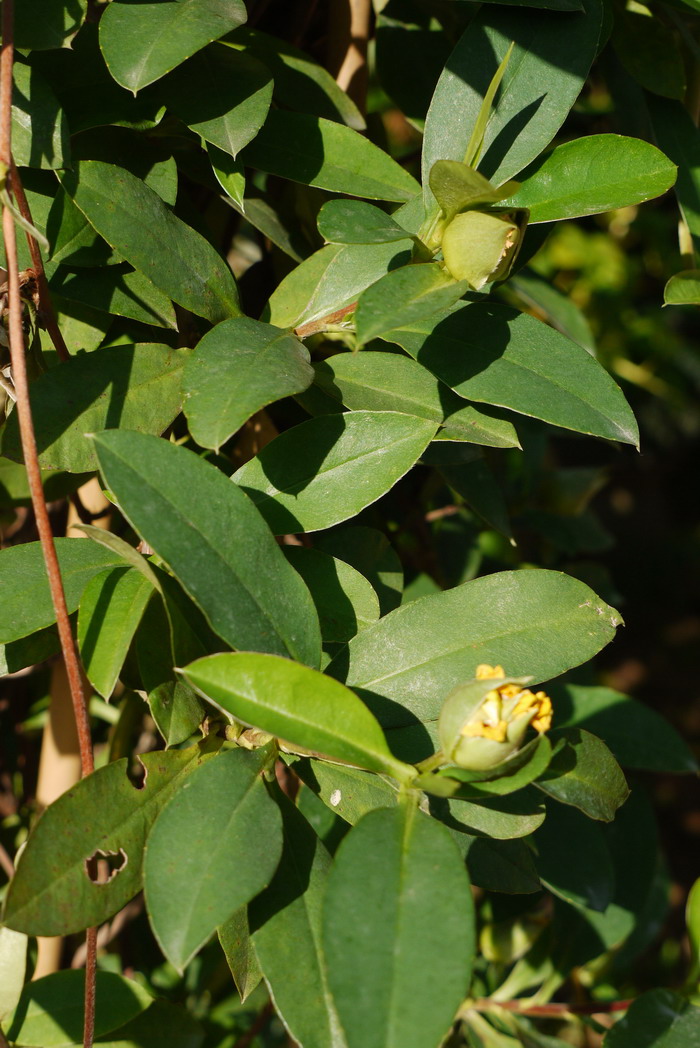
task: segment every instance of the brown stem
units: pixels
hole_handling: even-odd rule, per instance
[[[10,1048],[9,1042],[8,1042],[6,1037],[0,1026],[0,1048]]]
[[[324,317],[303,324],[296,328],[294,333],[300,338],[304,338],[316,333],[321,332],[338,323],[355,310],[358,302],[354,302]]]
[[[59,359],[64,362],[69,359],[70,355],[59,327],[51,299],[39,246],[36,240],[29,232],[25,231],[33,266],[36,276],[41,318],[50,336]],[[29,204],[24,191],[18,169],[12,159],[11,168],[11,188],[17,204],[18,209],[24,219],[33,225],[33,221]]]
[[[371,0],[345,0],[341,3],[337,1],[329,7],[329,42],[328,67],[339,85],[356,104],[361,112],[365,112],[368,80],[367,50],[372,14]]]
[[[2,207],[2,222],[8,277],[10,358],[17,400],[16,404],[23,454],[36,521],[44,558],[60,641],[69,681],[80,745],[82,774],[87,776],[94,768],[94,762],[86,697],[83,690],[79,658],[71,628],[54,540],[43,490],[30,404],[26,365],[15,225],[13,216],[7,207]],[[0,51],[0,161],[7,175],[12,169],[11,128],[13,73],[13,0],[4,0],[2,7],[2,45]],[[88,945],[88,962],[86,968],[84,1048],[93,1048],[96,951],[95,930],[88,930],[86,938]]]
[[[520,1014],[547,1017],[560,1017],[567,1014],[578,1015],[585,1015],[604,1014],[627,1010],[634,1003],[632,999],[607,1002],[595,1002],[576,1005],[574,1004],[553,1002],[540,1005],[533,1005],[524,1000],[494,1001],[488,998],[481,998],[469,1003],[469,1007],[479,1011],[495,1010],[499,1008]]]
[[[3,845],[0,842],[0,865],[8,877],[10,880],[14,874],[14,865],[10,856]]]

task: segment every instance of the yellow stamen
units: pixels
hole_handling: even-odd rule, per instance
[[[486,724],[482,722],[476,722],[465,725],[460,734],[467,737],[483,737],[498,742],[502,742],[506,740],[507,736],[507,725],[505,721],[501,720],[495,725]]]
[[[502,666],[498,665],[494,667],[487,664],[480,664],[476,669],[476,679],[495,679],[502,678],[506,676]]]

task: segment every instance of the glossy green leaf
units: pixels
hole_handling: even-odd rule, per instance
[[[378,207],[359,200],[333,199],[324,204],[319,213],[317,221],[319,231],[327,242],[338,244],[368,244],[392,242],[406,239],[406,231],[387,214]]]
[[[512,533],[507,505],[500,485],[486,462],[480,458],[470,462],[438,464],[438,469],[448,485],[464,499],[469,507],[476,513],[491,527],[511,539]]]
[[[578,808],[591,818],[609,822],[614,818],[616,810],[628,799],[629,791],[625,778],[619,766],[605,744],[595,736],[578,728],[568,728],[556,732],[554,738],[563,738],[566,744],[554,757],[545,775],[536,784],[540,790],[562,803]]]
[[[258,986],[262,978],[262,971],[250,933],[248,907],[243,906],[218,928],[217,933],[242,1004]]]
[[[301,576],[309,589],[317,609],[323,642],[346,642],[380,617],[379,600],[370,582],[358,571],[346,562],[315,549],[288,546],[284,548],[286,558]]]
[[[422,598],[400,607],[353,639],[331,665],[329,672],[363,691],[385,727],[398,727],[436,719],[447,694],[458,684],[474,678],[477,664],[503,665],[510,676],[530,675],[537,684],[587,660],[611,640],[622,618],[580,581],[557,572],[533,569],[498,573],[470,581],[444,592]]]
[[[264,126],[242,158],[246,165],[298,182],[334,192],[373,199],[403,202],[412,198],[420,189],[416,180],[385,152],[351,128],[339,123],[310,115],[272,109]]]
[[[386,493],[415,463],[435,432],[435,423],[395,412],[351,412],[311,419],[280,435],[234,474],[233,479],[250,497],[275,533],[281,534],[325,529],[351,517]]]
[[[240,161],[236,160],[228,153],[208,142],[207,151],[215,177],[224,191],[243,213],[245,204],[244,197],[246,183],[244,166]]]
[[[162,1048],[201,1048],[204,1040],[204,1031],[185,1008],[173,1005],[162,999],[157,999],[147,1009],[134,1019],[94,1043],[102,1048]],[[81,1043],[70,1048],[81,1048]]]
[[[176,325],[175,313],[170,299],[143,275],[127,266],[106,268],[85,269],[81,272],[73,272],[65,267],[59,267],[49,280],[49,287],[54,294],[65,300],[85,304],[94,309],[121,316],[154,326],[175,329]]]
[[[347,763],[390,774],[404,782],[412,770],[391,756],[382,731],[374,717],[351,691],[331,678],[309,668],[279,657],[248,652],[213,655],[193,662],[183,671],[185,678],[209,701],[238,720],[282,739],[290,747],[313,752]]]
[[[200,340],[184,374],[183,388],[186,395],[185,410],[193,437],[201,446],[217,449],[257,411],[271,402],[304,391],[314,379],[308,352],[300,341],[287,332],[245,317],[239,317],[220,323]]]
[[[674,190],[684,219],[692,235],[696,250],[700,247],[700,131],[695,125],[689,113],[681,102],[664,99],[657,96],[647,96],[646,101],[656,143],[663,152],[679,168]]]
[[[430,19],[417,5],[403,3],[399,6],[396,1],[377,11],[376,28],[376,71],[382,87],[412,125],[421,131],[434,89],[451,49],[451,43],[437,19]]]
[[[678,46],[677,39],[672,27],[646,11],[638,9],[621,9],[615,12],[614,26],[611,42],[617,56],[624,68],[637,82],[650,91],[668,98],[683,100],[686,89],[686,74],[682,52]]]
[[[305,52],[295,47],[287,41],[247,27],[241,27],[228,37],[225,42],[236,47],[241,47],[266,65],[274,77],[276,97],[287,107],[301,112],[342,122],[359,131],[364,130],[366,125],[363,116],[351,98],[342,90],[328,71],[316,62]]]
[[[234,158],[255,136],[265,121],[271,103],[273,83],[267,68],[254,58],[219,43],[215,43],[195,55],[168,76],[162,85],[162,95],[167,107],[204,140],[223,150]]]
[[[394,809],[371,812],[362,819],[341,844],[329,880],[323,908],[323,943],[332,995],[349,1048],[437,1048],[450,1029],[456,1011],[468,989],[471,965],[475,949],[471,895],[464,865],[446,830],[408,804]]]
[[[255,950],[277,1010],[291,1036],[306,1048],[344,1048],[345,1044],[328,986],[321,942],[321,907],[332,859],[304,817],[282,794],[277,799],[282,811],[284,831],[284,846],[279,867],[269,887],[251,904],[250,914]]]
[[[452,835],[460,850],[465,849],[467,868],[472,882],[479,887],[508,894],[526,894],[538,891],[541,886],[534,863],[532,852],[526,842],[521,839],[495,840],[488,837],[477,837],[454,831]]]
[[[436,89],[426,120],[422,163],[424,190],[427,207],[433,202],[428,185],[430,172],[435,161],[449,159],[464,161],[466,149],[487,90],[512,41],[516,42],[486,128],[479,172],[499,186],[532,161],[553,138],[577,98],[597,51],[603,11],[597,0],[586,0],[584,13],[538,13],[536,18],[528,10],[500,9],[487,4],[470,23],[447,62]]]
[[[556,329],[595,356],[596,352],[596,341],[590,324],[584,313],[574,301],[560,292],[548,281],[528,269],[509,278],[509,289],[514,290],[527,307],[534,310],[536,315],[542,315],[544,319]]]
[[[106,699],[110,698],[127,655],[130,643],[153,591],[153,587],[143,575],[130,567],[108,568],[90,580],[81,599],[78,620],[78,639],[84,671],[95,690]]]
[[[452,160],[437,160],[430,171],[430,187],[444,216],[444,221],[450,222],[457,212],[479,205],[487,205],[496,203],[501,195],[484,176],[467,164]]]
[[[64,0],[22,0],[14,14],[14,46],[21,50],[40,50],[67,47],[83,23],[88,5],[87,0],[78,0],[73,4],[66,4]]]
[[[518,447],[519,443],[515,428],[506,420],[490,416],[465,403],[431,373],[409,357],[391,353],[365,351],[361,353],[338,354],[314,365],[316,386],[352,410],[397,411],[443,423],[437,438],[452,441],[463,441],[499,447]]]
[[[161,808],[173,793],[180,789],[187,776],[206,758],[206,748],[194,746],[186,750],[148,753],[138,757],[146,773],[142,788],[135,788],[127,776],[128,762],[127,757],[111,763],[91,774],[66,792],[47,808],[33,828],[6,897],[4,920],[8,926],[31,935],[65,935],[99,924],[114,914],[142,888],[143,851],[146,835]],[[93,882],[86,869],[86,862],[94,856],[114,859],[112,875],[108,883]]]
[[[294,770],[302,780],[327,807],[352,826],[365,814],[377,808],[389,808],[398,803],[399,795],[396,785],[372,773],[315,759],[295,761]]]
[[[55,618],[40,542],[32,542],[6,548],[0,552],[0,584],[4,598],[0,603],[0,642],[4,644],[27,636],[53,623]],[[85,587],[91,578],[106,568],[120,563],[120,558],[110,551],[74,538],[56,538],[55,543],[69,614],[76,610]]]
[[[605,1036],[605,1048],[697,1048],[700,1044],[700,1010],[686,998],[667,989],[654,989],[643,994],[633,1002],[628,1012]]]
[[[543,884],[556,895],[573,905],[604,912],[612,900],[614,888],[614,870],[609,850],[601,826],[579,812],[556,804],[547,804],[547,817],[534,836],[537,870]]]
[[[501,206],[530,209],[530,223],[547,222],[594,214],[644,202],[667,191],[676,181],[676,167],[666,156],[649,143],[633,138],[610,134],[586,136],[558,146],[528,167],[519,177],[520,184],[514,194],[501,202]]]
[[[387,274],[360,296],[355,314],[355,322],[358,341],[361,345],[399,326],[409,325],[443,309],[447,309],[461,298],[469,288],[464,280],[456,280],[437,263],[404,266]]]
[[[433,813],[448,826],[465,833],[479,835],[498,840],[510,840],[527,836],[539,827],[545,820],[545,805],[530,791],[509,796],[486,799],[476,802],[452,798],[444,801],[433,802]]]
[[[242,492],[215,467],[188,450],[158,439],[123,430],[104,433],[95,438],[101,470],[123,513],[170,568],[207,618],[215,632],[234,647],[272,651],[318,665],[320,658],[320,632],[316,612],[306,586],[287,562],[259,514]]]
[[[39,72],[20,61],[15,61],[13,68],[12,121],[12,148],[13,158],[19,167],[61,169],[69,160],[69,133],[66,118],[52,89]]]
[[[574,343],[534,318],[505,306],[488,302],[456,307],[437,316],[388,333],[383,337],[400,345],[445,383],[466,399],[503,407],[568,429],[636,445],[639,439],[635,419],[620,389],[594,358]]]
[[[212,41],[219,38],[246,21],[246,11],[242,0],[165,0],[167,1],[137,4],[117,2],[105,12],[100,24],[100,46],[110,72],[117,82],[134,93],[163,76]]]
[[[174,301],[214,323],[241,313],[234,277],[225,262],[204,237],[174,215],[165,205],[159,195],[126,169],[98,161],[81,161],[73,170],[62,174],[61,182],[73,201],[100,235],[133,266],[145,275]],[[191,6],[197,0],[167,0],[155,6]],[[142,5],[128,5],[129,10],[138,10]]]
[[[48,215],[46,223],[46,233],[50,246],[49,256],[52,262],[64,264],[71,267],[86,267],[95,268],[123,263],[123,258],[109,246],[90,224],[84,214],[78,209],[65,191],[59,187]]]
[[[149,834],[144,863],[144,885],[147,911],[156,939],[168,959],[180,973],[218,927],[270,883],[282,851],[282,828],[279,810],[267,790],[261,774],[270,761],[270,752],[263,748],[251,752],[241,749],[226,751],[199,768],[162,810]]]
[[[14,1010],[21,995],[25,979],[28,939],[24,934],[3,926],[0,930],[0,1022],[4,1023],[6,1016]]]
[[[700,305],[700,270],[687,270],[676,274],[670,278],[664,289],[664,305]]]
[[[40,462],[44,468],[84,472],[98,468],[94,445],[86,436],[102,429],[124,427],[159,435],[181,411],[183,396],[181,390],[182,372],[188,352],[156,344],[114,346],[75,357],[39,377],[31,386],[30,399],[34,416]],[[3,437],[3,454],[20,462],[22,458],[18,423],[15,413],[8,422]]]
[[[29,1048],[57,1048],[83,1041],[83,992],[85,977],[84,972],[78,970],[60,971],[28,983],[18,1004],[14,1017],[10,1017],[6,1032],[11,1040]],[[152,1004],[154,998],[139,983],[111,972],[100,971],[96,973],[95,1037],[103,1037],[137,1016]]]
[[[557,727],[580,727],[602,739],[623,767],[667,773],[694,773],[698,771],[698,764],[687,743],[668,721],[652,708],[639,701],[608,688],[579,686],[571,684],[555,684],[548,689],[555,705]]]
[[[315,548],[319,549],[352,565],[370,581],[378,596],[382,615],[400,605],[403,586],[403,570],[398,556],[384,534],[376,529],[364,526],[352,525],[338,528],[316,535],[314,541]]]
[[[316,252],[290,273],[278,286],[263,311],[262,319],[283,328],[292,328],[318,320],[354,302],[362,292],[392,269],[409,262],[412,240],[405,240],[386,244],[354,245],[329,245]]]

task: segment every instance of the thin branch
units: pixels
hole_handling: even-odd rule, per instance
[[[70,355],[59,327],[51,299],[40,250],[35,238],[27,230],[25,233],[36,277],[39,300],[41,319],[50,336],[59,359],[63,361],[70,359]],[[12,159],[11,166],[11,189],[16,201],[18,209],[23,218],[33,225],[33,221],[29,204],[24,191],[18,169]]]
[[[6,1037],[0,1026],[0,1048],[10,1048],[9,1042],[8,1042]]]
[[[4,846],[0,842],[0,865],[8,877],[9,880],[14,876],[14,864],[10,856]]]
[[[79,658],[71,628],[55,545],[42,484],[30,404],[26,365],[15,224],[14,218],[8,207],[2,207],[2,223],[8,275],[9,309],[9,343],[21,443],[35,517],[45,563],[69,683],[80,746],[82,774],[86,775],[93,771],[94,763],[87,702],[83,688]],[[2,7],[2,45],[0,51],[0,168],[6,179],[12,168],[11,127],[14,47],[13,42],[14,0],[4,0]],[[92,1048],[94,1033],[94,1007],[96,952],[96,930],[87,931],[88,955],[85,990],[84,1048]]]
[[[303,324],[296,328],[294,333],[300,338],[304,338],[316,333],[319,333],[337,325],[347,316],[355,310],[358,302],[354,302],[324,317]]]
[[[626,1011],[635,1002],[631,999],[607,1002],[594,1002],[583,1004],[574,1004],[554,1002],[538,1005],[531,1004],[526,1000],[495,1001],[488,998],[480,998],[468,1003],[467,1007],[479,1011],[487,1011],[501,1009],[519,1014],[534,1016],[558,1018],[568,1015],[585,1015],[606,1014],[621,1011]]]

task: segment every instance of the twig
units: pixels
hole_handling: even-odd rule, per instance
[[[355,103],[361,112],[365,112],[368,80],[367,51],[372,15],[372,7],[371,0],[343,0],[342,4],[337,1],[330,6],[328,65],[338,84]]]
[[[467,1007],[479,1011],[488,1011],[500,1008],[515,1013],[535,1016],[559,1018],[565,1015],[585,1015],[604,1014],[627,1010],[635,1002],[631,999],[608,1002],[595,1002],[583,1004],[574,1004],[554,1002],[539,1005],[529,1004],[527,1000],[494,1001],[488,998],[480,998],[470,1002]]]
[[[235,1044],[233,1048],[249,1048],[257,1034],[261,1032],[269,1020],[273,1010],[272,1002],[268,1002],[263,1008],[252,1025]]]
[[[317,320],[310,321],[297,327],[294,333],[300,338],[304,338],[316,333],[321,332],[337,324],[356,309],[358,302],[354,302],[332,313]]]
[[[82,775],[86,775],[93,771],[94,763],[87,703],[83,688],[79,658],[71,628],[55,545],[42,484],[30,404],[26,365],[15,224],[10,208],[2,207],[2,223],[8,274],[9,308],[9,345],[21,442],[28,481],[67,673],[80,745]],[[0,161],[6,176],[12,169],[11,128],[14,47],[13,42],[13,0],[4,0],[2,7],[2,45],[0,51]],[[83,1048],[92,1048],[94,1033],[94,1009],[96,950],[96,931],[91,929],[87,931],[88,955],[86,971]]]
[[[51,299],[39,246],[34,238],[29,232],[25,231],[36,279],[42,321],[50,336],[59,359],[63,361],[70,359],[70,355],[59,327]],[[30,209],[15,162],[12,159],[10,185],[17,204],[18,209],[23,218],[33,225],[33,221]]]
[[[1,842],[0,844],[0,865],[10,880],[14,874],[14,864],[10,856]]]
[[[10,1048],[9,1042],[8,1042],[6,1037],[0,1026],[0,1048]]]

